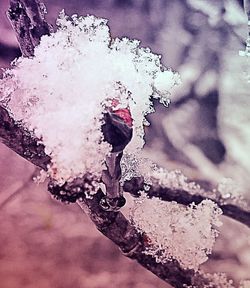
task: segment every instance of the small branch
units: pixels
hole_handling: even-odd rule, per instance
[[[45,20],[45,11],[43,8],[42,3],[39,2],[39,0],[10,0],[10,7],[7,13],[9,19],[16,34],[17,39],[23,56],[26,57],[30,57],[34,55],[34,49],[39,43],[42,35],[48,35],[52,32],[52,28]]]
[[[164,201],[174,201],[178,203],[186,206],[192,203],[199,204],[205,199],[209,199],[216,203],[222,210],[224,215],[227,216],[244,224],[250,228],[250,211],[243,208],[234,204],[224,202],[222,198],[217,199],[208,195],[202,194],[193,194],[185,190],[179,189],[174,189],[160,186],[156,181],[151,185],[149,190],[144,190],[144,183],[143,178],[138,177],[125,182],[123,188],[125,192],[129,192],[133,196],[137,197],[140,195],[140,191],[144,191],[150,198],[155,197],[159,198]]]
[[[15,31],[18,42],[23,56],[28,57],[33,56],[34,54],[34,46],[31,39],[30,32],[30,21],[20,1],[16,0],[12,0],[11,2],[10,0],[10,7],[8,11],[7,15],[12,25],[14,31]]]
[[[94,195],[92,199],[84,199],[84,202],[78,202],[79,206],[90,215],[89,216],[96,226],[98,230],[117,245],[118,245],[125,256],[135,260],[140,263],[140,264],[163,280],[178,288],[193,285],[198,288],[205,287],[209,282],[209,280],[199,272],[187,269],[188,270],[183,269],[177,261],[173,260],[168,260],[164,263],[158,263],[154,257],[150,255],[146,255],[144,252],[149,245],[147,241],[147,237],[138,232],[135,228],[124,216],[121,212],[108,212],[101,209],[99,203],[103,197],[103,193],[100,191]],[[212,288],[216,286],[208,286]]]
[[[131,224],[120,212],[103,211],[98,201],[105,195],[100,191],[90,199],[86,198],[85,180],[77,178],[74,182],[65,184],[61,187],[57,187],[49,186],[50,192],[55,195],[60,194],[65,195],[66,199],[70,193],[70,197],[74,197],[74,202],[80,197],[84,202],[77,202],[83,209],[87,209],[90,217],[99,231],[119,246],[123,253],[129,258],[137,260],[140,264],[160,278],[178,288],[185,284],[200,288],[205,286],[210,280],[198,272],[196,273],[192,270],[188,270],[182,269],[179,263],[173,260],[162,263],[157,263],[154,257],[143,253],[148,245],[147,241]],[[40,140],[33,137],[10,117],[6,109],[0,107],[0,137],[3,143],[27,160],[45,170],[50,162],[50,157],[44,153],[44,145],[38,144]],[[187,205],[193,202],[198,203],[205,199],[202,195],[192,195],[185,191],[166,188],[163,189],[152,187],[149,193],[156,195],[164,200],[171,201],[175,201]],[[142,189],[144,182],[140,179],[133,179],[129,182],[127,182],[123,188],[132,194],[138,196],[138,191]],[[235,209],[230,209],[226,212],[228,216],[234,217],[238,220],[243,222],[238,216],[236,206]],[[208,287],[217,287],[211,285]]]
[[[45,153],[44,149],[44,145],[40,143],[39,139],[31,136],[30,132],[27,131],[19,124],[13,119],[10,116],[7,110],[0,106],[0,136],[1,142],[7,146],[22,157],[37,166],[47,171],[47,166],[50,162],[51,158]]]
[[[29,179],[25,182],[17,189],[10,195],[4,200],[0,203],[0,210],[1,210],[11,201],[23,190],[27,187],[29,183],[33,180],[34,174],[32,174],[30,178],[29,176]]]

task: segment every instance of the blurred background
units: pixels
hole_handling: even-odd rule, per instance
[[[146,138],[145,155],[161,166],[171,170],[176,168],[205,187],[215,187],[219,182],[225,196],[233,199],[243,195],[246,204],[250,203],[249,183],[250,163],[250,115],[249,110],[250,84],[247,78],[250,68],[250,64],[245,57],[239,57],[239,50],[244,50],[247,33],[247,18],[243,8],[243,0],[174,0],[80,0],[49,0],[45,2],[48,11],[47,20],[55,26],[55,20],[62,9],[68,14],[90,14],[109,19],[112,37],[126,37],[139,39],[144,47],[149,46],[154,53],[162,54],[162,64],[181,73],[182,83],[171,95],[171,104],[167,108],[155,102],[156,112],[148,117],[151,124],[146,130]],[[0,144],[0,288],[36,287],[74,288],[139,287],[171,287],[134,262],[123,257],[117,248],[100,234],[79,208],[73,205],[65,205],[53,200],[47,192],[45,184],[36,185],[31,179],[38,173],[33,166]],[[250,276],[250,230],[232,220],[224,219],[224,224],[210,260],[202,266],[206,272],[225,272],[237,282]],[[10,62],[20,55],[17,41],[5,14],[8,8],[8,0],[0,0],[0,67],[5,68],[10,66]]]

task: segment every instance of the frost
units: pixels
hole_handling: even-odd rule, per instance
[[[242,196],[242,192],[237,183],[230,178],[223,178],[218,185],[217,189],[221,196],[224,201],[227,200],[236,200],[240,201]]]
[[[186,191],[192,194],[199,194],[206,193],[206,197],[208,197],[208,192],[203,190],[199,185],[194,182],[188,181],[188,178],[179,170],[168,171],[168,170],[160,167],[160,168],[148,158],[144,158],[141,153],[134,154],[132,153],[126,153],[123,157],[121,162],[122,176],[122,182],[132,179],[134,177],[143,177],[145,184],[150,186],[153,182],[162,187],[167,187],[171,189],[181,189]]]
[[[163,187],[167,187],[171,189],[182,189],[191,193],[192,194],[198,193],[201,194],[204,192],[199,185],[194,182],[189,182],[187,177],[179,170],[168,171],[168,170],[161,168],[157,168],[153,170],[152,170],[148,176],[147,177],[152,179],[152,181],[157,181],[158,184]]]
[[[35,50],[35,56],[31,58],[20,58],[13,63],[13,68],[5,71],[4,76],[0,83],[0,102],[7,107],[16,121],[22,121],[23,125],[41,139],[46,149],[46,153],[52,157],[52,164],[49,168],[49,175],[61,182],[75,178],[89,172],[100,176],[106,156],[110,151],[111,147],[103,141],[103,136],[101,130],[103,112],[111,109],[113,99],[118,100],[119,109],[129,107],[133,121],[133,137],[126,151],[135,151],[142,148],[144,135],[145,115],[154,111],[152,107],[152,98],[158,98],[160,102],[169,103],[168,98],[170,89],[179,82],[179,75],[163,67],[160,61],[160,56],[152,53],[149,48],[140,48],[138,40],[111,38],[106,19],[98,18],[94,16],[79,17],[74,14],[70,19],[62,10],[57,21],[58,31],[48,36],[43,36],[40,44]]]
[[[221,209],[211,200],[205,200],[197,205],[192,204],[188,207],[183,206],[174,202],[165,202],[155,198],[149,199],[143,194],[135,203],[133,208],[131,208],[131,220],[137,229],[145,233],[147,241],[151,244],[144,253],[153,255],[157,261],[162,262],[167,259],[169,260],[174,259],[178,260],[181,265],[186,269],[193,269],[197,270],[200,264],[205,262],[208,258],[207,255],[211,253],[213,245],[218,234],[215,228],[221,225],[219,217],[222,213]]]
[[[131,153],[125,153],[122,158],[121,163],[122,177],[121,181],[122,183],[127,180],[129,180],[135,177],[139,177],[143,176],[144,178],[144,182],[147,184],[151,184],[151,172],[155,170],[156,169],[156,165],[149,159],[145,158],[138,152],[137,154]]]
[[[208,274],[208,273],[204,275],[210,282],[209,284],[204,286],[204,288],[215,288],[213,287],[220,288],[236,288],[233,282],[233,280],[229,279],[227,279],[227,277],[225,273],[220,273]]]

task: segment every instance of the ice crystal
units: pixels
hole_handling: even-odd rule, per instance
[[[233,280],[229,279],[227,279],[227,277],[225,273],[217,273],[211,274],[207,273],[202,275],[208,280],[208,284],[203,284],[205,285],[201,288],[236,288],[236,286],[234,284]],[[191,285],[184,285],[185,288],[197,288],[197,286]],[[248,286],[244,287],[240,286],[239,288],[249,288]]]
[[[131,153],[126,153],[123,158],[121,162],[122,174],[122,182],[129,180],[134,177],[143,177],[146,185],[149,186],[156,183],[162,187],[167,187],[171,189],[180,189],[184,190],[193,194],[199,193],[200,194],[205,193],[208,198],[208,192],[203,190],[199,185],[194,182],[188,181],[188,178],[179,170],[168,171],[168,170],[160,167],[160,168],[148,158],[144,158],[140,153],[135,154]]]
[[[242,196],[242,192],[239,185],[234,181],[230,178],[223,178],[220,182],[217,187],[217,190],[220,196],[220,201],[224,203],[232,203],[237,204],[243,207],[246,205],[245,200],[244,202],[244,197]]]
[[[161,168],[154,168],[156,169],[150,171],[150,174],[146,176],[152,180],[150,181],[156,181],[159,185],[163,187],[167,187],[171,189],[182,189],[189,192],[193,194],[199,193],[200,194],[204,193],[203,189],[197,184],[194,182],[190,182],[186,176],[179,170],[168,171],[167,169]]]
[[[93,16],[79,17],[75,15],[68,17],[62,11],[57,21],[57,31],[49,36],[43,36],[39,46],[35,48],[34,57],[28,58],[20,58],[13,63],[13,68],[6,71],[0,83],[0,102],[6,105],[16,121],[22,121],[23,125],[41,139],[46,149],[46,153],[52,157],[52,164],[49,170],[51,176],[55,179],[63,182],[89,172],[100,174],[102,170],[105,157],[110,152],[110,146],[102,141],[103,137],[101,132],[102,114],[114,99],[118,100],[120,108],[129,108],[133,119],[133,138],[127,148],[129,152],[142,148],[144,142],[143,138],[144,134],[145,115],[153,111],[152,106],[152,98],[157,98],[162,102],[166,102],[171,88],[179,82],[179,75],[163,67],[160,61],[160,56],[152,53],[149,48],[140,48],[138,40],[111,38],[107,20]]]
[[[206,288],[215,288],[213,287],[220,288],[236,288],[233,282],[233,280],[227,278],[226,274],[224,273],[216,273],[212,274],[206,273],[204,276],[211,282],[203,287]]]
[[[132,179],[134,177],[139,177],[143,176],[144,178],[144,182],[147,184],[151,184],[151,174],[156,168],[156,164],[155,164],[149,159],[143,157],[139,151],[137,154],[131,153],[125,153],[121,161],[122,178],[121,180],[122,184],[124,181]]]
[[[197,205],[192,204],[188,207],[172,202],[165,202],[155,198],[149,199],[143,194],[139,199],[135,201],[135,205],[131,210],[131,220],[137,229],[145,233],[149,244],[145,252],[147,254],[153,255],[157,261],[162,262],[166,260],[176,259],[185,268],[197,270],[200,264],[204,262],[208,259],[207,255],[211,253],[212,248],[218,233],[215,227],[222,225],[218,217],[223,213],[218,206],[211,200],[205,200]]]

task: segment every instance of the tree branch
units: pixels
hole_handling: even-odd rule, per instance
[[[184,285],[194,285],[194,287],[203,287],[210,281],[199,272],[183,269],[177,261],[167,261],[164,263],[157,263],[154,257],[144,253],[145,249],[148,248],[147,238],[138,232],[124,216],[121,212],[104,211],[99,204],[104,195],[100,190],[90,199],[86,198],[86,189],[85,185],[88,178],[88,185],[91,179],[91,175],[83,179],[77,179],[71,183],[66,183],[62,186],[49,185],[49,191],[55,195],[65,195],[69,194],[74,196],[74,200],[80,205],[82,209],[87,210],[90,217],[99,231],[119,246],[126,257],[137,260],[140,264],[160,278],[178,288]],[[44,153],[44,145],[38,144],[39,140],[33,137],[12,119],[4,108],[0,107],[0,137],[3,143],[27,160],[45,170],[50,162],[50,157]],[[180,190],[175,190],[158,186],[154,186],[148,191],[148,195],[160,198],[167,201],[175,201],[181,204],[187,205],[193,202],[198,203],[207,198],[200,195],[192,195],[186,191]],[[138,197],[138,191],[142,189],[143,181],[135,178],[125,183],[124,190]],[[242,211],[239,207],[233,206],[230,210],[230,206],[226,205],[224,210],[226,211],[227,215],[245,224],[249,222],[249,212],[247,218],[239,217],[237,213]],[[84,201],[76,200],[80,198]]]
[[[63,195],[69,193],[76,196],[75,201],[81,195],[83,202],[78,201],[78,203],[83,209],[87,208],[89,216],[96,226],[99,231],[119,246],[125,256],[136,260],[147,269],[155,274],[160,278],[176,287],[183,287],[184,284],[189,285],[195,285],[195,287],[204,287],[209,281],[200,273],[193,270],[186,270],[182,268],[177,261],[167,261],[164,263],[157,263],[153,257],[144,253],[147,243],[146,238],[136,230],[121,212],[112,212],[104,211],[99,204],[104,195],[100,190],[91,200],[85,197],[86,190],[85,186],[87,177],[84,179],[77,179],[71,183],[66,183],[61,187],[50,185],[49,189],[52,194],[56,194],[64,191]],[[10,117],[4,108],[0,107],[0,137],[3,143],[9,147],[14,151],[27,160],[45,170],[50,162],[50,157],[45,154],[43,144],[38,144],[39,140],[33,137]]]
[[[86,211],[96,226],[98,230],[117,245],[118,245],[124,255],[139,262],[144,267],[156,275],[163,280],[169,283],[175,287],[179,288],[191,285],[195,287],[205,287],[210,281],[199,272],[195,272],[194,270],[185,269],[181,268],[180,264],[175,260],[168,260],[164,263],[158,263],[154,257],[144,253],[149,246],[146,235],[140,234],[124,216],[121,212],[110,212],[104,211],[99,204],[104,194],[100,191],[94,195],[92,199],[84,199],[84,202],[78,202],[79,206],[85,211]]]
[[[147,235],[142,234],[136,230],[134,226],[129,222],[121,212],[110,211],[106,211],[101,208],[100,203],[104,196],[103,192],[100,190],[90,198],[86,196],[88,184],[91,179],[91,175],[85,175],[85,177],[60,186],[50,183],[49,189],[52,194],[60,196],[59,198],[63,199],[62,195],[69,195],[75,199],[82,209],[86,210],[99,231],[119,246],[125,256],[136,260],[147,269],[155,274],[160,278],[178,288],[189,286],[201,288],[209,284],[209,287],[216,287],[209,279],[200,272],[196,272],[193,270],[184,270],[176,260],[167,260],[163,263],[158,263],[153,256],[145,254],[145,250],[151,245],[147,239]],[[10,0],[9,17],[17,36],[23,56],[29,57],[34,55],[34,48],[39,42],[41,36],[50,32],[50,27],[46,22],[38,0]],[[4,107],[0,107],[0,137],[2,142],[21,156],[35,165],[46,170],[51,160],[50,156],[46,155],[43,144],[20,124],[15,122]],[[196,195],[196,199],[185,191],[177,191],[166,188],[162,190],[158,187],[153,187],[151,192],[164,200],[170,201],[173,200],[186,205],[192,202],[202,201],[202,196]],[[240,221],[243,220],[236,215],[236,210],[231,210],[228,208],[230,212],[226,212],[228,216],[233,217]],[[140,189],[139,185],[137,190],[133,188],[129,193],[137,194]],[[123,189],[129,191],[127,182]],[[162,196],[166,194],[171,196]]]
[[[0,106],[0,134],[1,142],[25,159],[44,170],[47,170],[47,166],[50,162],[51,158],[45,153],[44,148],[45,148],[36,137],[31,136],[31,133],[23,128],[22,126],[13,119],[11,117],[6,109]]]
[[[26,57],[30,57],[34,55],[34,49],[39,43],[42,35],[49,35],[52,31],[52,27],[46,22],[45,17],[45,6],[38,0],[10,0],[10,7],[7,13],[9,19],[16,34],[17,39],[23,56]]]
[[[186,206],[192,203],[199,204],[205,199],[209,199],[216,203],[222,210],[224,215],[227,216],[244,224],[250,228],[250,211],[246,209],[235,204],[227,203],[225,201],[221,196],[217,197],[212,197],[211,195],[201,194],[193,194],[185,190],[179,189],[174,189],[167,187],[162,187],[158,182],[154,180],[148,191],[144,189],[144,181],[142,177],[137,177],[125,182],[123,188],[125,192],[129,192],[132,195],[136,197],[140,196],[140,191],[144,191],[150,198],[155,197],[159,198],[164,201],[174,201],[178,203]]]

